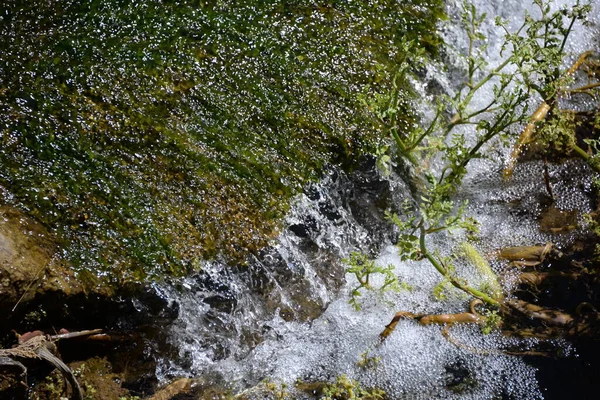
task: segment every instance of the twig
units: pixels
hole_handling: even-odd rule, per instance
[[[95,329],[93,330],[87,330],[74,332],[70,332],[54,335],[50,335],[49,338],[50,340],[55,341],[63,339],[68,339],[78,337],[95,335],[101,333],[103,329]]]
[[[14,312],[17,307],[23,299],[27,294],[33,285],[33,284],[38,282],[39,276],[42,271],[45,270],[53,263],[56,258],[56,253],[47,264],[42,266],[36,273],[36,274],[33,279],[28,285],[25,289],[25,290],[20,297],[11,310],[11,313]]]

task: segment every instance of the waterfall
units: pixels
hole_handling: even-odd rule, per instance
[[[507,348],[532,349],[539,344],[537,339],[508,338],[496,332],[484,336],[476,326],[455,326],[448,331],[453,340],[465,346],[457,346],[445,337],[440,326],[422,326],[413,321],[402,321],[385,343],[378,345],[378,335],[396,312],[439,313],[462,312],[467,306],[465,297],[456,296],[440,301],[431,294],[442,278],[428,262],[402,262],[393,243],[396,232],[383,216],[383,210],[397,207],[410,194],[400,176],[381,177],[371,159],[350,174],[331,166],[319,182],[309,186],[296,200],[284,223],[285,228],[274,243],[246,266],[234,267],[218,261],[205,262],[200,273],[160,288],[166,297],[179,304],[179,316],[168,332],[177,356],[160,361],[158,375],[164,381],[179,376],[202,376],[231,385],[234,392],[251,387],[266,379],[291,385],[297,381],[334,381],[339,375],[346,375],[364,386],[382,388],[392,399],[489,399],[496,398],[537,399],[545,397],[536,378],[536,369],[518,357],[504,354],[501,350]],[[565,246],[575,239],[574,233],[558,236],[539,232],[536,220],[539,215],[539,197],[545,194],[541,162],[530,161],[519,164],[510,183],[501,183],[501,170],[509,150],[499,147],[488,149],[494,157],[474,161],[457,198],[469,200],[467,212],[481,223],[480,240],[475,245],[481,253],[490,256],[501,247],[544,243],[550,241]],[[353,276],[344,273],[343,259],[356,249],[373,254],[380,265],[393,265],[395,273],[409,288],[383,296],[367,291],[361,298],[362,310],[356,311],[348,302],[351,290],[357,283]],[[579,210],[579,215],[592,210],[587,193],[591,185],[590,175],[583,163],[574,160],[549,167],[558,209]],[[488,45],[487,57],[490,66],[498,65],[502,31],[492,23],[495,15],[509,20],[516,28],[526,9],[535,14],[535,8],[520,1],[478,1],[477,9],[490,15],[484,24]],[[564,60],[567,66],[597,38],[600,6],[596,3],[590,17],[593,28],[576,27],[567,44],[570,59]],[[456,90],[452,67],[442,73],[440,66],[430,65],[422,82],[414,82],[424,97],[432,97],[427,88],[433,83],[449,94]],[[453,44],[446,57],[458,62],[452,51],[464,51],[465,37],[458,27],[458,4],[448,4],[452,22],[441,28],[447,42]],[[440,234],[428,238],[440,249],[450,251],[463,237]],[[373,369],[356,365],[367,350],[369,356],[380,360]],[[558,339],[549,343],[569,355],[577,352],[567,342]],[[475,100],[485,105],[493,95],[490,88]],[[502,263],[493,263],[496,273],[504,271]],[[468,271],[469,265],[457,265],[458,273]],[[555,2],[554,7],[572,4],[568,1]],[[481,349],[475,353],[466,348]]]

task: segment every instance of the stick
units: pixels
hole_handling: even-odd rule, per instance
[[[70,332],[54,335],[49,335],[49,339],[52,341],[55,341],[63,339],[68,339],[78,337],[95,335],[101,333],[103,329],[95,329],[93,330],[87,330],[74,332]]]

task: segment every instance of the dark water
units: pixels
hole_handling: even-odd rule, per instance
[[[276,220],[288,209],[288,200],[329,161],[349,166],[361,154],[377,147],[380,131],[361,99],[388,86],[399,58],[398,43],[402,40],[416,40],[432,51],[438,40],[432,28],[441,14],[439,1],[256,1],[223,2],[219,1],[45,1],[4,1],[0,7],[0,200],[15,205],[45,224],[62,242],[66,255],[84,276],[106,275],[117,281],[190,271],[204,258],[222,254],[237,260],[261,247],[276,230]]]

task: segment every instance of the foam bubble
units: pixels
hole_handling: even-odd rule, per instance
[[[180,317],[172,329],[173,345],[180,350],[180,360],[164,360],[159,375],[165,379],[174,375],[199,375],[215,371],[236,390],[244,390],[266,378],[292,384],[297,380],[333,382],[342,373],[368,387],[382,388],[394,399],[479,399],[502,398],[539,399],[543,397],[535,377],[535,370],[520,358],[503,353],[504,349],[515,348],[528,350],[538,345],[535,339],[520,340],[505,337],[496,332],[486,336],[475,326],[455,326],[448,331],[454,343],[446,339],[440,326],[422,326],[411,320],[403,320],[382,345],[378,346],[378,336],[397,310],[419,313],[448,313],[466,311],[467,299],[458,293],[441,302],[433,296],[433,290],[443,279],[427,261],[401,262],[396,249],[387,242],[388,234],[373,235],[374,229],[363,222],[348,204],[353,188],[346,175],[332,168],[320,183],[298,198],[286,221],[288,227],[270,251],[245,271],[235,270],[217,263],[206,263],[202,277],[185,278],[178,286],[165,289],[180,305]],[[572,236],[540,232],[537,221],[543,211],[540,200],[546,194],[541,161],[524,162],[518,165],[509,184],[501,181],[502,162],[510,151],[497,146],[487,149],[492,159],[474,160],[457,198],[470,201],[466,213],[481,223],[481,240],[473,245],[485,256],[490,256],[501,247],[538,244],[550,241],[563,245],[570,243]],[[361,298],[362,310],[357,312],[348,303],[350,291],[358,285],[356,279],[348,273],[341,288],[342,279],[327,277],[340,272],[339,259],[356,249],[369,250],[380,248],[377,264],[393,266],[398,277],[413,289],[382,295],[366,290]],[[586,195],[590,185],[588,168],[577,160],[548,166],[557,209],[589,212],[592,206]],[[535,10],[517,0],[475,2],[479,11],[508,18],[517,26],[524,9]],[[441,66],[432,65],[426,72],[426,81],[436,81],[441,91],[453,95],[459,71],[451,67],[446,73]],[[326,310],[311,322],[299,322],[299,318],[285,318],[282,308],[297,310],[302,296]],[[449,256],[464,236],[440,233],[428,236],[428,247]],[[500,64],[499,51],[501,31],[488,20],[484,22],[489,44],[488,62],[493,66]],[[566,45],[574,55],[582,51],[581,43],[592,43],[591,35],[597,32],[577,28]],[[468,263],[457,260],[457,273],[476,286],[484,281]],[[459,28],[452,26],[444,30],[448,42],[456,45],[457,52],[465,49],[466,41]],[[405,184],[392,178],[389,184],[389,194],[397,205],[408,193]],[[372,370],[357,365],[365,351],[381,360]],[[228,293],[232,296],[218,305],[230,304],[230,309],[220,309],[206,299]],[[477,96],[475,107],[487,104],[493,95],[488,89]],[[597,26],[600,8],[597,2],[589,20]],[[428,84],[416,84],[426,98],[431,96]],[[383,283],[381,277],[372,277],[375,288]],[[503,265],[494,262],[495,271],[501,272]],[[553,8],[574,2],[558,1]],[[509,276],[504,283],[509,290],[512,284]],[[458,62],[459,58],[449,52],[448,58]],[[565,343],[558,341],[554,345],[569,349]],[[451,15],[457,15],[455,6],[451,6]],[[431,118],[431,109],[422,111]]]

